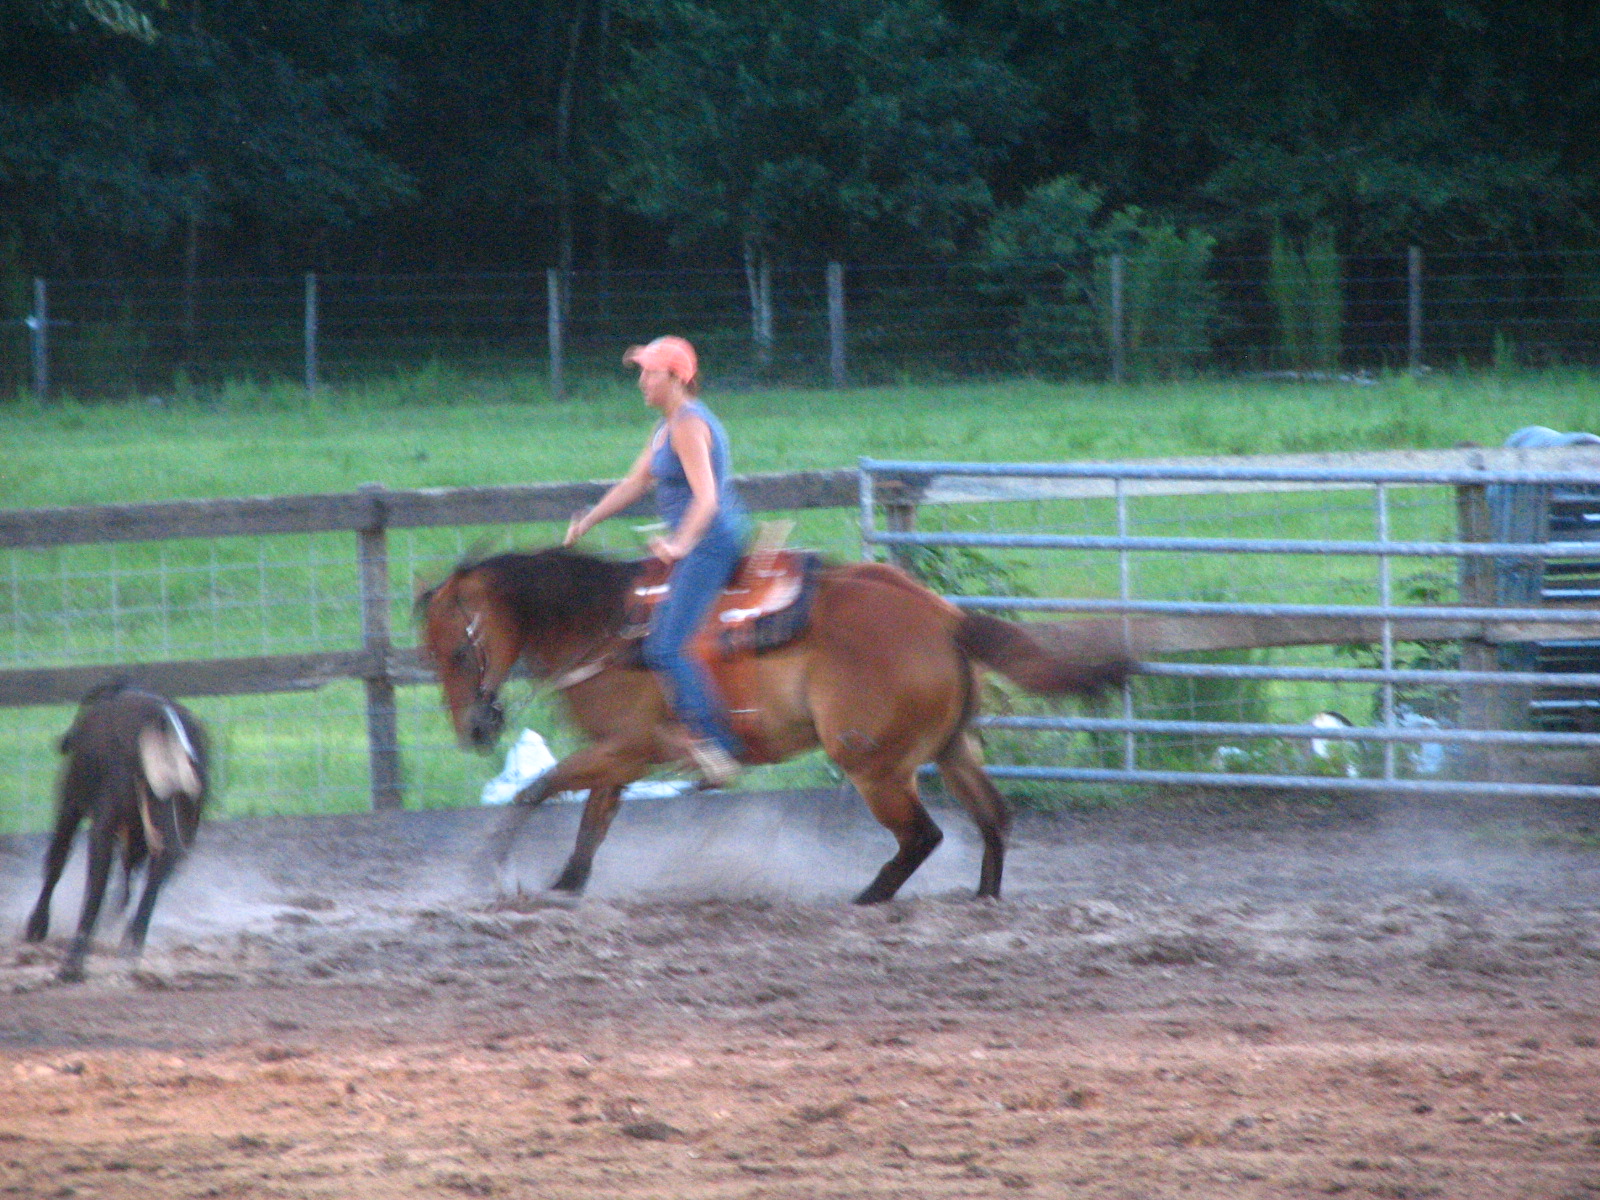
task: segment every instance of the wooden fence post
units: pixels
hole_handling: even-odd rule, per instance
[[[47,287],[45,279],[35,277],[34,282],[34,309],[27,322],[30,333],[33,391],[36,399],[42,401],[49,395],[48,323]]]
[[[1485,487],[1481,485],[1459,485],[1455,488],[1459,540],[1463,542],[1485,542],[1489,540],[1489,517]],[[1475,683],[1463,686],[1459,695],[1459,719],[1462,729],[1489,730],[1499,727],[1499,693],[1495,686]],[[1495,603],[1494,569],[1491,560],[1474,557],[1462,559],[1459,566],[1459,589],[1462,606],[1491,608]],[[1463,639],[1459,653],[1462,670],[1490,672],[1498,670],[1498,654],[1493,646],[1480,639]],[[1483,778],[1489,755],[1485,747],[1463,746],[1456,751],[1456,768],[1452,773],[1461,778],[1474,779]]]
[[[1111,374],[1112,382],[1121,384],[1124,380],[1126,371],[1125,350],[1125,315],[1124,282],[1125,260],[1123,253],[1117,252],[1110,257],[1110,328]]]
[[[845,319],[843,276],[842,263],[830,262],[826,270],[827,304],[830,354],[829,359],[831,380],[834,388],[843,388],[846,382]]]
[[[546,271],[547,293],[547,328],[550,364],[550,376],[552,395],[556,400],[564,399],[564,316],[562,300],[561,274],[558,269],[552,268]]]
[[[1542,543],[1549,540],[1551,486],[1544,484],[1509,484],[1487,489],[1490,541],[1507,543]],[[1495,603],[1502,607],[1537,608],[1543,605],[1545,559],[1507,558],[1493,561]],[[1533,686],[1522,684],[1499,688],[1499,729],[1526,730],[1532,725]],[[1532,672],[1538,669],[1539,651],[1537,645],[1528,641],[1502,644],[1497,653],[1498,669],[1505,671]]]
[[[396,703],[391,661],[390,601],[386,536],[387,516],[382,484],[363,484],[360,490],[370,503],[369,524],[359,532],[359,569],[363,649],[367,662],[365,682],[371,794],[373,810],[399,809],[402,801]]]
[[[1408,282],[1407,303],[1408,325],[1408,356],[1409,372],[1415,376],[1423,370],[1422,319],[1422,253],[1419,247],[1411,246],[1408,251]]]
[[[901,480],[882,480],[878,486],[878,498],[883,510],[886,531],[896,533],[914,532],[919,504],[923,489]],[[922,577],[918,567],[918,557],[915,546],[896,544],[887,548],[892,562],[914,576]]]
[[[305,388],[308,396],[315,396],[319,383],[318,342],[318,289],[316,273],[308,272],[305,276],[304,325],[304,352]]]

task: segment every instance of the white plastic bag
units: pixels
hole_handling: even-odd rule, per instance
[[[542,735],[530,729],[524,729],[518,739],[508,751],[502,772],[484,785],[480,798],[482,804],[496,805],[510,803],[521,790],[534,782],[557,762]],[[551,797],[554,801],[576,801],[584,798],[586,792],[565,792]]]

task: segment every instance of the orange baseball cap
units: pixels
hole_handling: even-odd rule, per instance
[[[623,355],[624,365],[635,365],[642,369],[656,369],[665,370],[685,384],[692,384],[698,373],[698,362],[696,353],[691,343],[682,337],[668,335],[659,337],[644,345],[631,346]]]

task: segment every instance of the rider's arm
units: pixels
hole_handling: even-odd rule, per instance
[[[718,491],[711,456],[711,431],[705,420],[697,415],[681,415],[670,424],[669,435],[691,489],[692,498],[677,528],[669,537],[657,539],[652,548],[659,556],[671,561],[683,558],[695,547],[719,509]]]
[[[623,478],[611,487],[592,508],[573,517],[563,543],[569,546],[597,523],[625,509],[648,493],[655,483],[650,469],[654,437],[646,445]]]

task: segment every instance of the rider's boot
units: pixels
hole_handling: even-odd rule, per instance
[[[741,770],[740,764],[715,740],[696,737],[687,725],[679,725],[669,739],[673,754],[687,765],[706,787],[725,788],[735,781]]]
[[[711,787],[720,789],[729,787],[737,778],[740,772],[740,764],[720,745],[711,739],[693,739],[688,743],[687,756],[705,783]]]

